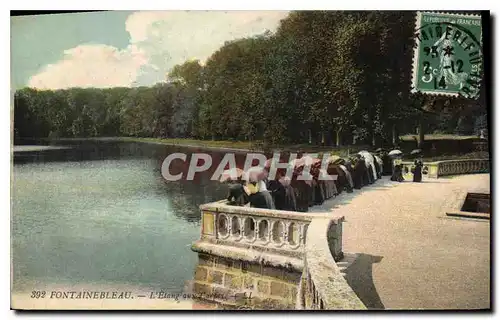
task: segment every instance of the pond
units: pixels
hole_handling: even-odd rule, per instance
[[[12,292],[23,292],[53,287],[74,287],[145,288],[149,290],[166,290],[170,292],[182,292],[187,282],[192,279],[198,256],[190,249],[191,244],[199,238],[200,226],[199,205],[223,198],[226,194],[226,188],[216,181],[210,181],[210,173],[197,174],[194,181],[167,181],[162,177],[160,169],[164,158],[172,152],[193,152],[193,150],[141,143],[73,141],[64,148],[36,150],[27,149],[23,152],[16,152],[14,159],[11,193]]]

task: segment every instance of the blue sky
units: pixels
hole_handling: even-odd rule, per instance
[[[268,30],[274,31],[282,18],[287,17],[288,11],[144,11],[139,12],[123,11],[59,14],[11,17],[11,86],[13,90],[27,86],[42,89],[56,89],[74,87],[103,87],[149,85],[165,80],[167,72],[175,65],[190,59],[198,59],[203,62],[226,41],[262,33]]]

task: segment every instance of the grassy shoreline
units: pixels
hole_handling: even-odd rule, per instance
[[[479,136],[471,135],[466,135],[444,134],[425,134],[424,136],[424,140],[428,141],[443,140],[458,140],[477,139],[478,137]],[[416,139],[418,139],[419,135],[413,134],[408,134],[400,136],[400,140],[405,141],[413,141]]]
[[[158,145],[175,146],[191,148],[215,150],[241,152],[263,152],[254,145],[249,142],[218,141],[177,138],[176,139],[170,138],[152,138],[130,137],[93,137],[91,138],[68,138],[46,139],[42,139],[43,141],[54,142],[88,141],[115,142],[134,142],[154,144]]]

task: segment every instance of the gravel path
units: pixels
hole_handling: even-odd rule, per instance
[[[356,191],[352,194],[342,194],[338,198],[327,201],[322,206],[314,207],[312,211],[332,211],[345,216],[343,239],[344,252],[357,257],[346,270],[346,278],[363,302],[370,308],[403,309],[450,309],[490,308],[490,220],[446,217],[447,210],[463,200],[467,191],[484,192],[489,193],[490,174],[477,174],[445,178],[425,180],[421,183],[406,182],[400,183],[392,182],[385,178],[372,185]]]

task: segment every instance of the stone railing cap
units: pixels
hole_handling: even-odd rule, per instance
[[[444,163],[464,162],[469,161],[491,161],[488,159],[456,159],[452,160],[442,160],[430,162],[424,161],[424,164],[431,165],[439,164]],[[413,161],[409,160],[406,160],[401,163],[405,164],[413,164]]]
[[[344,217],[327,212],[321,213],[314,213],[290,211],[255,208],[243,206],[238,206],[228,205],[226,200],[214,202],[200,205],[199,208],[203,211],[210,211],[224,213],[252,216],[263,216],[272,218],[297,220],[306,221],[310,221],[314,218],[327,218],[330,220],[339,221],[343,221]]]
[[[489,159],[456,159],[454,160],[446,160],[438,161],[437,163],[441,164],[442,163],[451,163],[460,162],[477,161],[489,161]]]
[[[313,219],[308,229],[306,244],[306,267],[318,292],[324,304],[324,309],[364,310],[366,307],[345,280],[331,254],[328,243],[327,234],[329,227],[334,222],[321,219]]]

